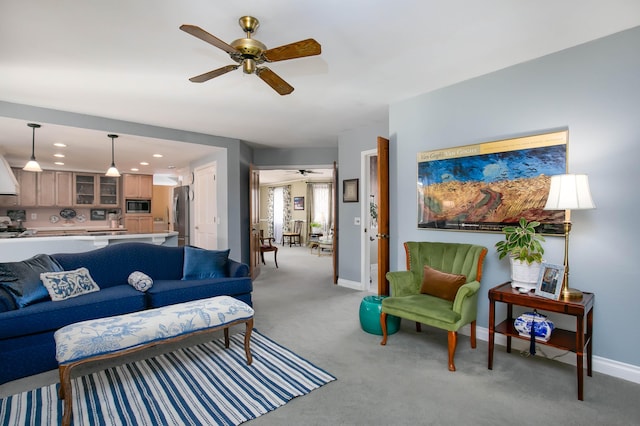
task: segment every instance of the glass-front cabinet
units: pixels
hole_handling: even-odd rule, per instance
[[[103,206],[118,206],[118,191],[119,179],[116,177],[110,177],[102,175],[98,176],[99,182],[99,204]]]
[[[76,206],[98,206],[117,207],[119,204],[119,178],[115,177],[108,177],[103,175],[95,174],[74,173],[74,202]]]
[[[74,173],[74,201],[76,206],[89,206],[96,205],[96,193],[95,174],[84,174]]]

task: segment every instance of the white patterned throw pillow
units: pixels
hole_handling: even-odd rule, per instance
[[[139,291],[144,292],[151,288],[153,284],[152,278],[140,271],[135,271],[130,274],[128,278],[128,283],[132,286]]]
[[[74,297],[101,290],[90,275],[87,268],[82,267],[75,270],[69,271],[40,273],[40,277],[50,296],[53,301],[60,301]]]

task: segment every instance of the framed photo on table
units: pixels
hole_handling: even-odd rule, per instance
[[[294,210],[304,210],[304,197],[302,196],[297,196],[299,197],[294,197]]]
[[[555,264],[546,263],[542,263],[539,276],[536,287],[535,294],[547,298],[559,301],[564,277],[564,266]]]
[[[344,179],[343,182],[343,202],[347,203],[348,202],[358,202],[359,186],[359,179]]]

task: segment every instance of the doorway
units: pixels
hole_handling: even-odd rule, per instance
[[[374,293],[378,293],[378,242],[377,235],[378,192],[377,162],[378,158],[376,149],[372,150],[364,151],[361,154],[361,174],[363,181],[363,201],[361,204],[362,231],[361,236],[361,257],[362,261],[361,268],[362,283],[364,291]]]

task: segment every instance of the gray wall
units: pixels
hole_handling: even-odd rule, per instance
[[[489,247],[482,280],[478,325],[488,327],[488,289],[509,279],[508,261],[498,261],[493,244],[502,238],[500,234],[426,230],[416,228],[416,153],[422,151],[483,142],[562,128],[569,128],[568,171],[589,174],[592,194],[598,209],[572,212],[573,228],[570,239],[571,285],[595,293],[594,322],[594,355],[640,367],[640,344],[635,323],[637,282],[634,263],[638,233],[635,215],[639,210],[638,186],[640,171],[637,162],[640,152],[640,27],[398,103],[390,106],[391,162],[391,205],[396,206],[391,213],[392,269],[404,269],[404,254],[401,243],[408,240],[429,240],[476,243]],[[547,237],[545,260],[562,264],[564,248],[563,237]]]
[[[253,148],[253,163],[260,169],[274,169],[286,166],[310,167],[313,166],[325,168],[331,168],[334,161],[338,162],[338,149],[335,147],[321,147],[317,148],[310,147],[306,148],[291,148],[285,149],[263,148]]]

